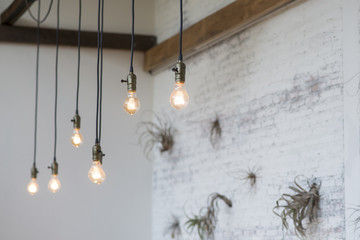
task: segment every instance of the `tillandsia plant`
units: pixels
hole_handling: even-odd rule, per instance
[[[215,148],[219,143],[221,139],[222,135],[222,131],[220,123],[220,120],[218,116],[217,115],[215,120],[211,122],[210,135],[209,134],[210,141],[213,147]]]
[[[352,221],[354,225],[354,231],[357,232],[359,230],[360,226],[359,227],[360,221],[360,205],[356,205],[358,206],[351,207],[350,210],[352,210],[352,213],[350,214],[350,218],[353,219]],[[360,239],[360,236],[358,236],[359,237]]]
[[[261,168],[256,165],[252,167],[248,167],[248,169],[247,170],[243,170],[242,173],[243,173],[240,179],[241,180],[245,181],[245,182],[249,183],[251,188],[256,186],[257,180],[259,176],[258,176],[261,170]]]
[[[177,240],[181,235],[181,226],[180,221],[178,217],[174,215],[172,215],[171,221],[170,221],[168,226],[165,232],[167,234],[171,233],[171,238],[174,239],[176,238]]]
[[[317,183],[315,179],[310,182],[309,180],[307,181],[309,189],[308,191],[306,190],[297,183],[297,177],[294,181],[294,186],[289,187],[294,193],[293,195],[289,194],[283,194],[281,198],[276,202],[276,205],[273,210],[274,213],[281,218],[283,227],[289,230],[289,225],[286,219],[290,218],[294,225],[295,232],[298,238],[302,239],[306,239],[306,229],[303,224],[303,220],[307,218],[309,219],[309,224],[316,220],[318,216],[319,206],[320,199],[319,190],[321,186],[321,182]],[[276,211],[278,210],[282,211],[279,213]]]
[[[188,220],[185,224],[186,229],[191,233],[196,229],[199,236],[201,240],[208,239],[212,239],[213,237],[217,222],[218,207],[218,201],[221,200],[229,207],[232,208],[232,201],[223,195],[218,193],[214,193],[208,196],[208,206],[201,209],[198,215],[194,215],[193,217],[188,217],[187,216]]]
[[[156,122],[147,121],[143,121],[140,126],[142,127],[143,131],[140,135],[139,140],[141,145],[143,146],[145,155],[150,159],[151,153],[155,146],[159,146],[160,153],[171,152],[174,144],[174,136],[175,130],[172,126],[169,119],[167,117],[161,118],[157,115],[155,115]]]

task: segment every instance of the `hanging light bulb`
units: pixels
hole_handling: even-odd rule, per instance
[[[30,195],[34,195],[38,192],[39,188],[39,187],[36,181],[37,177],[37,174],[38,172],[35,166],[33,166],[31,170],[31,180],[27,186],[27,189]]]
[[[39,187],[36,181],[36,178],[32,178],[30,182],[27,187],[29,194],[34,195],[38,192]]]
[[[52,177],[49,182],[48,185],[49,190],[54,193],[56,193],[59,189],[60,191],[61,185],[60,180],[59,180],[57,175],[52,175]]]
[[[88,173],[89,180],[93,182],[93,183],[100,184],[105,181],[106,177],[106,175],[103,169],[102,168],[102,157],[106,155],[102,154],[101,147],[98,143],[93,146],[93,164]]]
[[[186,107],[189,103],[189,96],[186,90],[184,85],[185,83],[185,79],[186,65],[180,60],[176,63],[176,67],[171,70],[176,73],[175,74],[175,87],[170,97],[170,103],[172,107],[178,110],[180,110]]]
[[[83,137],[81,133],[79,132],[80,130],[80,122],[81,120],[79,115],[77,114],[76,113],[72,120],[74,127],[74,131],[72,135],[70,140],[74,147],[78,148],[83,142]]]
[[[122,80],[122,82],[127,82],[127,86],[128,94],[126,99],[124,103],[124,109],[128,114],[133,115],[140,110],[140,102],[138,98],[137,99],[136,88],[136,75],[134,75],[131,71],[127,77],[127,80]]]
[[[54,160],[51,166],[47,168],[51,169],[52,172],[52,176],[48,184],[48,188],[51,192],[56,193],[59,189],[60,191],[61,185],[60,180],[58,178],[58,162],[57,164],[55,157]]]
[[[178,61],[172,71],[175,72],[175,87],[170,96],[170,105],[174,108],[178,110],[180,110],[186,107],[189,103],[189,96],[184,86],[185,82],[186,66],[183,62],[182,48],[182,44],[183,22],[183,0],[180,0],[180,24],[179,45],[179,54]]]
[[[131,51],[130,66],[129,73],[127,77],[127,80],[123,80],[120,82],[126,82],[127,84],[127,90],[128,92],[127,97],[124,103],[124,109],[128,114],[133,115],[140,110],[140,102],[138,98],[137,99],[136,88],[136,81],[137,79],[135,74],[134,73],[133,63],[134,43],[134,39],[135,13],[135,0],[132,0],[132,30],[131,47]]]
[[[80,80],[80,72],[81,46],[81,29],[82,9],[82,0],[79,0],[79,12],[78,33],[78,55],[77,78],[76,99],[76,106],[75,115],[71,121],[73,124],[74,130],[70,140],[71,140],[72,145],[77,148],[83,143],[83,137],[79,131],[80,131],[80,123],[81,121],[79,113],[78,115],[79,109],[78,111],[79,105],[79,100]]]

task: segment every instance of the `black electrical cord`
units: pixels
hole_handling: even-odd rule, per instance
[[[99,64],[100,58],[99,60],[100,50],[100,12],[101,0],[99,0],[98,3],[98,23],[97,42],[97,96],[96,105],[97,103],[96,112],[96,136],[95,143],[99,143],[99,130],[98,132],[99,124],[99,85]]]
[[[52,6],[53,2],[53,0],[51,0],[49,7],[49,8],[46,14],[42,20],[40,20],[40,16],[38,13],[38,18],[36,19],[32,13],[30,9],[30,4],[29,6],[28,0],[25,0],[27,10],[32,19],[36,22],[43,23],[48,17],[51,11]],[[40,0],[38,0],[39,2],[40,4]]]
[[[179,52],[179,56],[178,60],[182,61],[183,60],[182,49],[182,40],[183,24],[183,0],[180,0],[180,37]]]
[[[39,59],[40,39],[40,21],[37,21],[37,29],[36,33],[37,43],[37,48],[36,67],[36,75],[35,94],[35,108],[34,135],[34,150],[33,163],[33,167],[36,168],[36,163],[37,143],[37,126],[38,106],[38,92],[39,68]],[[38,0],[38,19],[40,19],[40,16],[41,2],[42,1]]]
[[[60,10],[60,0],[57,0],[57,17],[56,36],[56,48],[55,75],[55,97],[54,116],[54,162],[56,162],[56,158],[57,142],[57,110],[58,90],[58,68],[59,48],[59,30]]]
[[[78,114],[79,93],[80,81],[80,69],[81,51],[81,28],[82,10],[82,0],[79,0],[79,17],[78,34],[78,60],[77,77],[77,82],[76,99],[76,114]]]
[[[133,60],[134,44],[134,18],[135,12],[134,10],[135,0],[132,0],[132,32],[131,49],[131,57],[130,68],[130,72],[133,73]]]
[[[101,62],[100,71],[100,99],[99,106],[100,110],[99,119],[99,142],[101,142],[102,128],[102,96],[103,90],[102,92],[103,86],[103,38],[104,20],[104,0],[102,0],[101,15],[101,26],[100,43],[101,59],[100,64]]]
[[[96,120],[96,138],[95,143],[100,143],[101,141],[101,131],[102,109],[102,89],[103,57],[103,24],[104,2],[103,0],[99,0],[98,9],[98,24],[97,45],[98,49],[97,64],[97,99]]]

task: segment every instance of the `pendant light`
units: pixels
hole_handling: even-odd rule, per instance
[[[170,97],[170,103],[172,107],[178,110],[180,110],[184,108],[188,105],[189,101],[189,97],[184,85],[185,83],[186,66],[183,62],[182,49],[182,43],[183,21],[183,0],[180,0],[180,35],[179,54],[178,61],[172,71],[175,72],[175,87]]]
[[[79,0],[79,14],[78,35],[78,59],[77,80],[76,101],[76,109],[75,114],[71,122],[73,122],[74,131],[71,137],[71,142],[74,147],[78,148],[83,142],[83,137],[81,133],[80,132],[79,133],[81,124],[80,125],[81,120],[78,109],[79,95],[80,75],[80,60],[81,36],[81,25],[82,5],[82,0]]]
[[[102,168],[102,159],[104,155],[101,149],[101,131],[102,109],[102,81],[103,75],[102,77],[103,67],[103,22],[104,4],[104,0],[99,0],[98,9],[98,37],[97,43],[98,47],[97,64],[97,96],[96,119],[96,135],[95,144],[92,149],[92,156],[93,164],[88,173],[88,177],[93,183],[100,184],[105,181],[106,175]]]
[[[126,82],[127,84],[127,97],[124,103],[124,109],[128,114],[133,115],[140,110],[140,102],[138,98],[137,99],[136,88],[136,75],[134,74],[133,67],[133,62],[134,42],[134,27],[135,21],[134,16],[135,18],[135,12],[134,8],[135,0],[132,0],[132,30],[131,51],[130,70],[126,80],[122,80],[121,83]]]
[[[40,16],[41,4],[41,0],[38,0],[38,7],[37,18],[35,18],[31,11],[30,12],[28,1],[26,0],[25,1],[28,11],[31,17],[37,24],[36,36],[37,42],[36,61],[35,94],[35,109],[34,132],[34,146],[33,165],[31,169],[31,180],[27,186],[27,190],[29,194],[34,195],[38,192],[39,188],[38,184],[37,183],[37,177],[38,171],[36,165],[37,142],[37,126],[38,106],[38,95],[39,65],[39,61],[40,39],[40,23],[44,22],[48,16],[50,12],[53,1],[54,0],[51,0],[49,8],[47,13],[43,19],[41,21]]]
[[[57,141],[57,109],[58,87],[58,66],[59,44],[59,24],[60,16],[59,18],[60,8],[60,0],[57,0],[57,17],[56,38],[56,49],[55,70],[55,96],[54,117],[54,152],[53,161],[50,167],[47,168],[51,169],[52,176],[48,184],[48,188],[51,192],[56,193],[59,189],[60,191],[61,185],[60,181],[58,178],[58,164],[56,159]]]

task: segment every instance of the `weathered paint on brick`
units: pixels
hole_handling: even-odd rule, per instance
[[[153,173],[153,240],[170,239],[163,233],[172,214],[179,215],[183,224],[186,220],[184,212],[190,215],[205,205],[208,193],[219,192],[233,199],[233,209],[220,204],[219,220],[215,236],[219,240],[263,240],[298,239],[288,232],[282,232],[281,220],[272,213],[276,200],[285,192],[289,192],[288,187],[297,175],[316,177],[322,181],[321,193],[322,197],[320,218],[317,225],[309,229],[309,240],[330,240],[345,239],[344,194],[343,100],[342,71],[342,0],[310,0],[291,8],[186,60],[188,70],[186,83],[191,102],[187,109],[179,112],[170,109],[168,98],[174,83],[172,71],[165,71],[155,75],[154,100],[155,112],[164,112],[170,115],[177,130],[173,154],[156,155]],[[156,10],[159,16],[155,26],[162,39],[175,33],[178,19],[173,12],[177,10],[177,1],[155,0]],[[249,192],[248,186],[238,179],[241,170],[257,164],[262,168],[255,192]],[[217,113],[221,118],[223,138],[219,148],[213,149],[208,137],[209,125]],[[211,12],[203,7],[204,1],[185,1],[186,24],[190,25],[196,21],[193,15]],[[215,7],[219,8],[232,1],[221,1]],[[184,239],[198,239],[196,235],[189,236],[184,232]],[[167,13],[160,15],[166,9]]]

